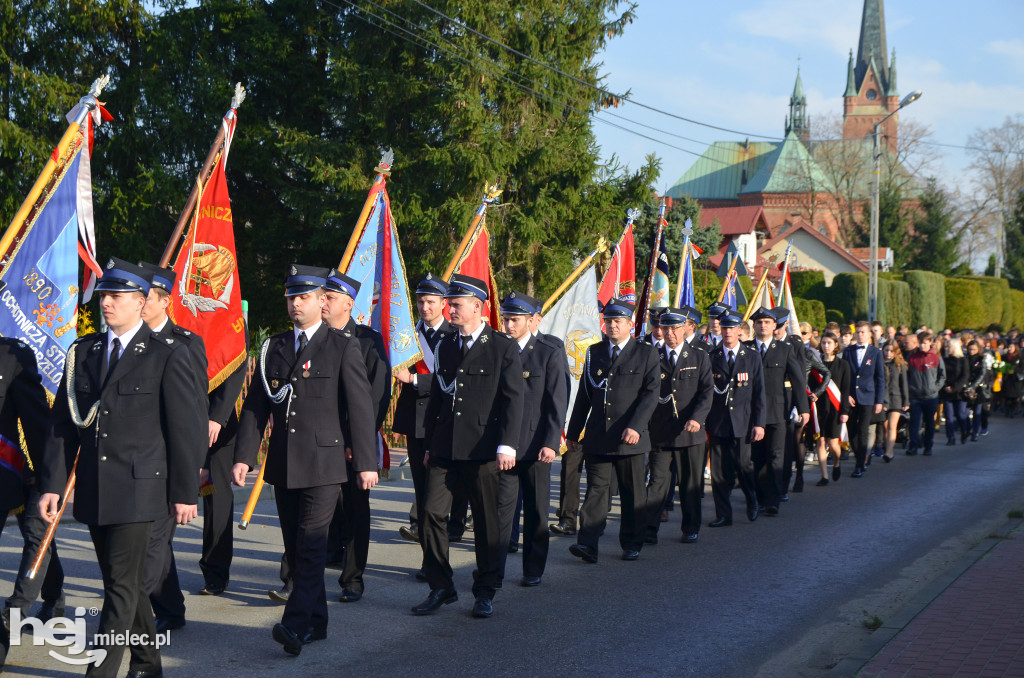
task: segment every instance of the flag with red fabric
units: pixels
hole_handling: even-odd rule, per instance
[[[196,333],[203,339],[207,350],[209,386],[211,392],[246,360],[245,331],[231,208],[225,173],[225,166],[236,121],[236,111],[232,107],[223,119],[225,134],[223,148],[205,185],[201,185],[192,222],[173,267],[177,275],[177,284],[169,311],[172,320],[180,326]]]
[[[612,258],[601,281],[598,291],[598,300],[602,306],[613,298],[622,298],[632,303],[636,303],[635,268],[635,259],[633,225],[633,218],[631,217],[613,251]]]
[[[489,256],[489,237],[484,216],[480,221],[474,236],[453,269],[453,273],[471,276],[487,282],[488,288],[489,301],[485,303],[482,316],[495,329],[501,329],[499,313],[500,300],[498,294]],[[444,313],[447,319],[448,313],[446,304]]]

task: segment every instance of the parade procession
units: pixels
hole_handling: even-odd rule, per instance
[[[428,148],[452,167],[448,177],[423,177],[433,165],[359,135],[359,167],[324,158],[313,133],[287,127],[295,110],[334,106],[226,81],[200,86],[213,117],[191,121],[189,149],[202,129],[205,157],[179,148],[120,187],[99,177],[134,165],[134,157],[100,152],[108,126],[140,126],[126,88],[100,76],[69,111],[48,161],[15,169],[36,178],[0,239],[0,587],[0,672],[18,676],[307,675],[429,675],[747,675],[797,641],[796,622],[815,630],[843,620],[839,636],[883,627],[874,607],[920,595],[904,581],[941,544],[943,565],[971,547],[949,513],[973,517],[1013,499],[1024,385],[1024,335],[1018,329],[1017,291],[996,276],[945,277],[929,270],[879,273],[876,241],[869,265],[798,220],[766,238],[762,207],[742,234],[719,210],[624,179],[616,191],[596,189],[571,172],[577,149],[537,132],[537,150],[550,143],[566,185],[549,188],[529,171],[472,162],[466,149],[487,139]],[[245,140],[246,103],[278,97],[271,133]],[[434,205],[400,186],[412,174],[462,192]],[[139,191],[176,172],[191,184],[157,206]],[[873,565],[917,533],[935,541],[908,546],[900,567]],[[565,203],[540,220],[519,207],[526,194],[535,202]],[[722,643],[699,658],[692,635],[703,626]],[[806,242],[850,268],[823,274]],[[382,116],[406,135],[427,134],[395,110]],[[1002,480],[965,494],[971,477],[991,472]],[[726,655],[760,644],[756,661],[729,663]],[[770,162],[782,164],[797,138],[788,131]],[[475,106],[473,92],[455,91],[453,109]],[[136,231],[101,222],[147,216]],[[900,585],[881,580],[883,569],[901,570]],[[883,74],[895,92],[895,54]],[[324,223],[309,229],[304,204]],[[252,156],[237,174],[231,164],[242,153]],[[387,99],[363,80],[367,99]],[[251,170],[266,161],[273,181]],[[525,105],[513,127],[535,115]],[[273,159],[286,144],[293,161]],[[557,236],[527,239],[540,228]]]

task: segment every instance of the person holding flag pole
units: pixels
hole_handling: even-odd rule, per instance
[[[658,224],[652,246],[648,271],[638,303],[637,314],[638,321],[634,328],[634,336],[638,339],[642,338],[649,332],[645,320],[653,309],[668,306],[668,262],[665,249],[663,231],[667,223],[664,217],[666,210],[666,202],[662,200],[659,211]]]

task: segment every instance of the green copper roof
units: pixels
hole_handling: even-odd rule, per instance
[[[793,93],[791,97],[791,103],[806,103],[806,97],[805,97],[799,66],[794,87]]]
[[[851,48],[848,65],[848,72],[846,89],[844,95],[844,96],[849,97],[857,96],[857,91],[855,81],[854,61],[852,49]]]
[[[864,0],[855,74],[856,78],[856,89],[859,91],[873,58],[878,60],[875,66],[880,91],[884,93],[888,89],[889,67],[886,61],[887,52],[886,35],[883,0]]]
[[[666,193],[668,197],[677,198],[688,196],[698,199],[711,200],[715,199],[734,200],[759,170],[772,152],[780,145],[773,142],[742,142],[720,141],[709,146],[702,155]]]
[[[825,190],[828,183],[823,172],[802,143],[794,133],[790,132],[783,143],[774,150],[765,160],[755,175],[739,193],[806,193],[813,187],[815,191]]]
[[[895,49],[893,49],[891,55],[889,71],[889,78],[888,87],[886,93],[887,96],[898,96],[897,84],[896,63]]]

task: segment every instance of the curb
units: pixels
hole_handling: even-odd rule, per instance
[[[923,589],[881,626],[873,632],[852,652],[824,675],[830,678],[849,678],[857,675],[891,640],[908,626],[911,621],[922,612],[966,572],[1004,539],[986,537]],[[1019,530],[1022,525],[1021,519],[1007,519],[995,532],[999,534],[1011,534]]]

